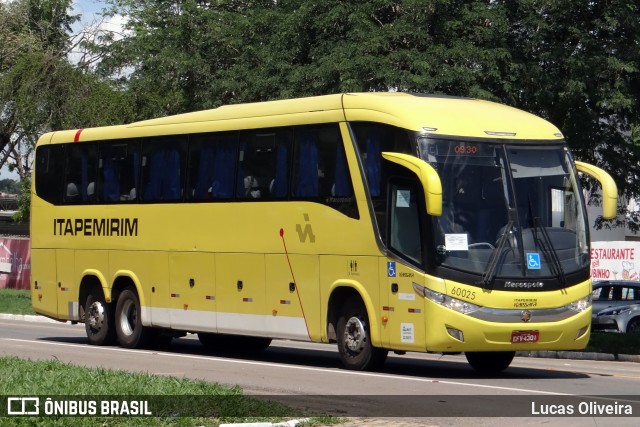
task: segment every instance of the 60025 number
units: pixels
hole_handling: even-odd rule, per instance
[[[475,291],[473,291],[466,289],[457,287],[453,287],[451,290],[451,295],[459,297],[466,298],[471,300],[475,300],[476,296],[476,295]]]

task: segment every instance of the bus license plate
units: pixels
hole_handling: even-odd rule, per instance
[[[511,337],[511,342],[515,344],[520,343],[529,343],[538,342],[539,338],[539,331],[513,331]]]

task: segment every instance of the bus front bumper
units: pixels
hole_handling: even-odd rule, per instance
[[[585,348],[589,340],[591,320],[591,310],[561,315],[561,309],[537,310],[499,310],[485,309],[480,313],[463,314],[426,299],[426,351],[437,352],[499,351],[545,350],[580,350]]]

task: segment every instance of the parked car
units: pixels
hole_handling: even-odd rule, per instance
[[[640,335],[640,282],[634,281],[615,280],[613,281],[602,281],[594,282],[593,287],[592,326],[592,331],[599,331],[629,333]]]
[[[640,304],[640,281],[612,280],[614,281],[598,281],[593,283],[593,297],[592,316],[595,318],[598,313],[603,310],[612,307],[625,306],[635,304]]]
[[[632,334],[640,336],[640,304],[635,304],[631,305],[611,307],[598,312],[592,320],[592,331],[616,332]]]

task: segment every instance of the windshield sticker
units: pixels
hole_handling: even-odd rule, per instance
[[[468,251],[468,238],[467,234],[461,234],[445,234],[445,245],[447,251]]]
[[[531,270],[541,270],[540,255],[539,253],[528,253],[526,254],[527,262],[527,268]]]
[[[409,208],[410,206],[410,199],[411,191],[409,190],[398,190],[397,192],[396,203],[396,207],[401,208]]]

